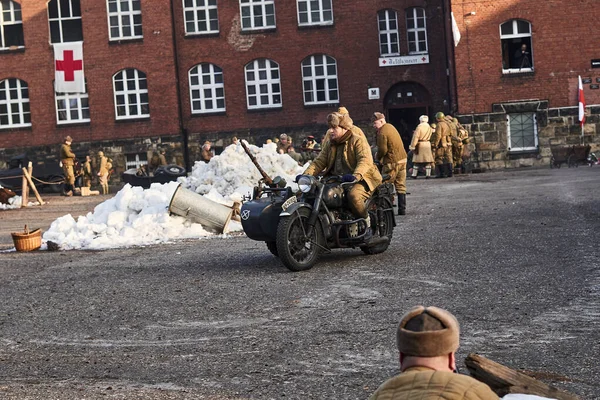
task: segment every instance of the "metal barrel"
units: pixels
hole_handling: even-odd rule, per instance
[[[169,205],[169,212],[173,214],[188,218],[194,222],[201,224],[206,229],[218,233],[227,233],[229,223],[233,214],[233,209],[208,199],[203,196],[181,186],[181,183],[174,193]]]

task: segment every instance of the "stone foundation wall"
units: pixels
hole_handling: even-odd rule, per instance
[[[472,141],[469,145],[473,162],[479,162],[480,167],[484,169],[490,169],[549,166],[552,157],[551,146],[557,146],[578,145],[582,143],[581,130],[578,119],[578,107],[548,108],[548,101],[528,101],[511,103],[494,104],[491,113],[462,115],[457,117],[459,121],[469,132]],[[538,149],[530,151],[510,151],[508,144],[508,114],[515,113],[530,113],[535,112],[536,117],[538,141]],[[586,108],[586,121],[583,139],[584,144],[590,144],[592,152],[600,153],[600,106],[591,106]]]

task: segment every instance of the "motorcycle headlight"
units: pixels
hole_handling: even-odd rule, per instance
[[[299,188],[301,192],[306,193],[310,192],[313,186],[313,181],[312,177],[304,175],[299,178],[297,183]]]

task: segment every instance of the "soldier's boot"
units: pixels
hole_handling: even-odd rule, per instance
[[[418,173],[419,171],[418,167],[414,166],[413,166],[411,178],[413,179],[417,179]]]
[[[447,163],[449,164],[446,164],[447,175],[448,177],[452,177],[453,175],[453,165],[451,163]]]
[[[427,166],[426,169],[426,174],[425,179],[429,179],[431,175],[431,168],[432,170],[431,166]]]
[[[397,193],[398,205],[398,215],[405,215],[406,213],[406,194]]]
[[[445,176],[444,172],[445,168],[444,164],[440,164],[435,166],[435,178],[445,178]]]

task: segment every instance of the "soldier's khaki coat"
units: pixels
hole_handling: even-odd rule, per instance
[[[376,156],[377,160],[381,162],[382,165],[391,164],[395,164],[408,158],[400,135],[394,126],[386,122],[380,129],[377,134],[377,146],[378,150]]]
[[[414,151],[418,143],[418,154],[413,153],[413,163],[434,163],[434,158],[432,152],[430,140],[432,135],[433,135],[433,131],[431,127],[427,122],[424,122],[419,124],[414,132],[411,143],[409,149]]]
[[[437,122],[437,127],[431,139],[432,150],[435,152],[435,163],[439,165],[444,164],[451,164],[453,161],[452,157],[451,126],[445,121],[442,120]]]
[[[498,396],[486,385],[469,376],[442,371],[436,371],[423,367],[413,367],[408,369],[397,376],[390,379],[381,385],[369,400],[427,400],[431,399],[448,400],[499,400]]]
[[[382,183],[382,179],[381,175],[374,164],[370,147],[363,133],[357,128],[353,126],[350,130],[352,134],[341,144],[332,144],[332,140],[325,140],[321,151],[304,173],[308,175],[316,175],[322,172],[326,174],[332,170],[335,164],[335,160],[338,149],[344,151],[344,161],[355,177],[359,180],[364,180],[371,192]]]

